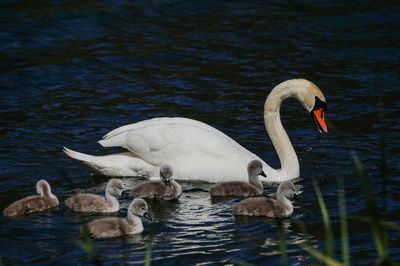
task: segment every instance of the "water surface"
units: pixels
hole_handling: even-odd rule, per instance
[[[33,193],[35,181],[46,178],[61,201],[79,192],[103,193],[107,178],[92,175],[86,167],[66,157],[61,150],[63,145],[79,151],[98,155],[121,151],[117,149],[103,149],[96,143],[104,134],[119,126],[154,117],[182,116],[200,120],[221,130],[274,167],[279,167],[279,161],[265,130],[262,115],[265,98],[273,86],[287,79],[301,77],[315,82],[325,94],[328,104],[328,119],[338,127],[362,160],[385,219],[396,223],[400,223],[399,112],[400,99],[398,63],[399,59],[399,5],[393,1],[377,2],[359,1],[348,3],[332,1],[141,1],[23,1],[12,0],[0,2],[0,109],[1,115],[0,146],[0,209],[4,208],[13,201]],[[96,241],[96,249],[103,263],[143,263],[147,244],[153,230],[152,259],[156,264],[207,264],[228,263],[279,264],[280,260],[276,221],[268,219],[234,219],[231,208],[238,200],[213,203],[206,191],[211,184],[182,182],[184,193],[178,202],[149,202],[155,219],[154,225],[145,222],[145,231],[141,236]],[[366,215],[366,208],[357,175],[350,154],[335,131],[324,137],[318,133],[310,117],[295,100],[286,100],[281,110],[282,120],[300,159],[301,177],[295,183],[302,192],[292,217],[284,221],[290,264],[307,264],[316,262],[297,245],[307,239],[320,250],[324,250],[324,235],[320,211],[312,183],[312,177],[320,185],[336,236],[335,248],[340,260],[340,243],[336,177],[342,176],[345,181],[348,214]],[[78,237],[82,221],[94,219],[102,215],[76,215],[61,205],[56,210],[17,218],[0,218],[0,255],[4,264],[91,264],[90,256],[72,241]],[[351,260],[356,264],[372,264],[377,258],[368,223],[349,220]],[[390,255],[393,259],[400,260],[399,231],[389,230]],[[275,196],[276,184],[266,184],[264,195]],[[118,216],[125,217],[129,200],[121,200],[122,208]],[[123,178],[127,187],[139,183],[139,179]],[[386,177],[381,173],[382,166],[386,169]]]

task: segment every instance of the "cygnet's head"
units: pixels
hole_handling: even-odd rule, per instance
[[[106,190],[106,194],[107,192],[116,197],[121,195],[121,194],[124,190],[124,185],[120,179],[110,179],[107,184]]]
[[[289,181],[285,181],[280,184],[277,191],[277,195],[281,195],[289,199],[293,198],[295,195],[295,187],[293,183]]]
[[[260,175],[266,177],[267,177],[263,170],[263,168],[262,164],[260,160],[253,160],[251,161],[250,161],[247,168],[249,177],[250,179],[254,179],[258,180],[258,176]]]
[[[128,209],[128,212],[132,213],[134,215],[142,216],[151,221],[152,219],[148,212],[148,206],[145,200],[144,200],[140,198],[135,198],[131,203]]]
[[[49,184],[46,180],[40,179],[36,184],[36,188],[37,194],[42,195],[40,196],[49,195],[51,193],[51,189]]]
[[[173,178],[173,174],[172,167],[168,165],[164,165],[160,167],[160,176],[161,180],[166,184],[164,185],[170,186],[171,182]]]

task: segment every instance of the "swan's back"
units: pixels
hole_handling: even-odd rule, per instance
[[[119,218],[113,217],[106,217],[108,218],[103,218],[92,221],[87,224],[88,231],[93,237],[97,238],[116,237],[130,234],[134,230],[133,225],[129,224],[126,219]]]
[[[4,216],[18,216],[25,215],[31,213],[43,211],[48,209],[53,208],[59,205],[58,198],[53,198],[45,197],[38,195],[32,195],[19,200],[13,203],[9,206],[3,211]]]
[[[167,188],[165,184],[160,181],[148,181],[138,185],[131,190],[131,195],[135,198],[155,198],[166,194]]]
[[[251,183],[238,181],[233,181],[229,182],[225,182],[219,183],[211,187],[210,192],[211,196],[214,197],[218,197],[218,196],[222,197],[226,196],[245,197],[261,195],[263,191],[262,187],[259,187]]]
[[[105,198],[101,196],[93,194],[87,193],[83,193],[85,194],[79,194],[66,199],[64,203],[65,203],[66,207],[76,212],[107,212],[110,208],[111,210],[111,204],[105,200]]]
[[[157,125],[163,125],[170,126],[174,124],[178,124],[194,126],[194,127],[203,128],[204,130],[208,130],[220,135],[226,136],[224,133],[212,127],[207,124],[200,121],[186,118],[178,117],[162,117],[160,118],[154,118],[127,125],[122,126],[111,131],[104,136],[99,142],[103,147],[122,146],[125,140],[126,134],[132,130],[139,130],[140,128],[151,127]]]
[[[131,195],[135,198],[159,198],[167,200],[175,199],[179,198],[182,192],[181,186],[175,181],[173,179],[169,187],[165,185],[162,181],[149,181],[142,183],[135,187],[131,191]]]
[[[255,198],[249,198],[241,201],[234,206],[233,210],[235,215],[256,216],[264,216],[272,218],[282,218],[287,216],[288,208],[276,200],[268,198],[262,197],[257,197]]]

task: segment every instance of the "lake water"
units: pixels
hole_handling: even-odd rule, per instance
[[[315,82],[325,94],[328,105],[327,119],[341,130],[342,135],[359,155],[372,186],[384,220],[400,224],[399,109],[400,104],[399,59],[399,22],[400,4],[394,1],[341,1],[31,1],[8,0],[0,2],[0,111],[1,115],[0,146],[0,209],[20,198],[34,193],[35,181],[46,178],[61,201],[79,192],[103,193],[107,178],[92,175],[89,169],[65,156],[61,146],[92,154],[108,154],[122,150],[101,148],[96,142],[109,131],[122,125],[154,117],[169,116],[182,116],[200,120],[221,130],[274,167],[279,168],[279,161],[265,130],[263,120],[263,104],[270,89],[284,80],[301,77]],[[238,200],[213,203],[206,191],[211,184],[182,182],[184,192],[178,202],[167,203],[149,202],[155,223],[145,222],[145,232],[139,236],[95,241],[95,246],[101,263],[143,263],[147,244],[153,234],[152,257],[154,264],[277,264],[281,263],[276,221],[268,219],[235,219],[231,208]],[[321,214],[313,186],[313,177],[319,185],[329,212],[335,235],[335,252],[340,260],[340,223],[337,196],[337,177],[344,177],[348,215],[368,215],[359,179],[350,154],[337,132],[331,130],[327,136],[321,136],[310,117],[295,100],[286,100],[281,110],[282,120],[300,160],[301,176],[295,183],[302,193],[291,218],[284,221],[289,264],[308,264],[316,262],[297,244],[306,240],[324,252],[324,233]],[[58,209],[18,218],[0,217],[0,255],[3,264],[91,264],[90,255],[75,244],[82,221],[98,218],[102,215],[78,215],[66,210],[62,203]],[[349,219],[351,261],[355,264],[370,264],[376,261],[377,255],[368,223]],[[395,260],[400,260],[400,231],[389,228],[390,257]],[[277,184],[266,184],[264,195],[275,196]],[[130,201],[121,199],[122,209],[116,216],[124,217]],[[131,186],[142,181],[134,178],[124,178],[125,185]]]

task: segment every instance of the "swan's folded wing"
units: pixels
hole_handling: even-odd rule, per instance
[[[102,146],[107,147],[118,146],[125,147],[125,142],[126,136],[129,132],[155,126],[159,126],[175,124],[185,125],[192,126],[206,130],[211,131],[218,135],[226,135],[218,130],[202,122],[195,120],[186,118],[176,117],[162,117],[160,118],[156,118],[150,119],[127,125],[125,125],[113,130],[104,136],[99,142]]]
[[[200,160],[209,157],[218,160],[233,156],[243,156],[243,154],[252,154],[223,133],[217,133],[216,130],[211,130],[207,128],[197,126],[193,124],[171,123],[161,123],[161,124],[138,128],[129,132],[126,137],[127,149],[147,162],[158,165],[165,163],[166,160],[170,161],[180,158],[185,160],[189,157],[198,157]]]
[[[96,238],[113,237],[121,236],[122,235],[129,233],[128,230],[127,222],[123,219],[118,218],[114,217],[107,217],[109,218],[104,218],[92,221],[87,224],[89,232]]]

